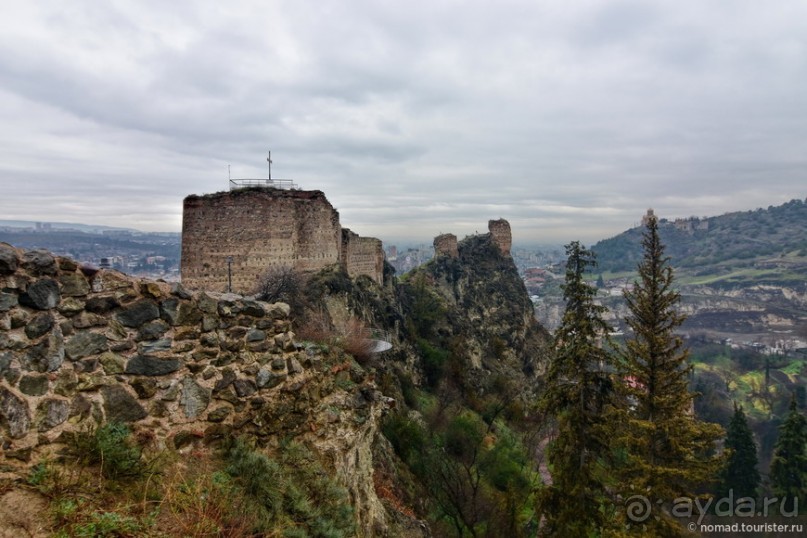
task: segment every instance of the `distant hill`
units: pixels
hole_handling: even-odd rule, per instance
[[[39,221],[11,220],[4,220],[0,219],[0,229],[6,228],[9,229],[41,229],[44,225],[48,231],[62,231],[66,230],[79,231],[87,233],[120,232],[126,232],[139,233],[139,231],[131,228],[113,227],[101,225],[74,223],[59,222]]]
[[[688,276],[691,283],[699,277],[705,284],[708,276],[714,281],[721,280],[728,284],[751,279],[758,283],[771,279],[777,283],[807,281],[807,274],[803,270],[807,260],[807,202],[795,199],[780,206],[750,211],[730,213],[714,217],[668,220],[660,217],[659,232],[671,262],[681,276]],[[642,227],[637,227],[595,244],[591,249],[597,254],[598,270],[605,273],[633,272],[642,254],[641,243]]]

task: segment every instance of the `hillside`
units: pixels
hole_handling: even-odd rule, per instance
[[[721,282],[728,285],[752,281],[756,283],[787,284],[807,282],[807,207],[807,202],[800,200],[793,200],[783,205],[750,211],[730,213],[714,217],[679,219],[673,222],[660,217],[660,235],[682,281],[697,283],[712,283]],[[633,272],[641,255],[641,226],[595,244],[591,249],[596,253],[600,270],[606,273]]]
[[[735,404],[742,405],[747,413],[759,444],[761,469],[767,472],[779,424],[786,411],[791,394],[795,393],[801,407],[807,402],[804,389],[807,375],[807,202],[793,200],[780,206],[710,217],[672,221],[660,219],[659,231],[676,278],[675,283],[681,295],[681,310],[688,316],[680,331],[686,338],[694,368],[691,388],[702,395],[696,402],[696,412],[705,419],[727,425]],[[626,331],[624,320],[628,312],[620,290],[632,282],[636,266],[642,254],[641,242],[643,227],[637,227],[593,245],[599,262],[598,271],[603,277],[604,286],[599,299],[609,310],[609,321],[619,331]],[[558,309],[559,297],[545,298],[539,312],[545,316]]]

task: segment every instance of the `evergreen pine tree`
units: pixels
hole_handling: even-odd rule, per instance
[[[612,477],[607,463],[612,435],[604,412],[612,393],[608,370],[613,358],[601,345],[610,330],[602,318],[605,308],[594,303],[597,289],[584,281],[585,271],[595,265],[594,254],[576,241],[566,246],[567,259],[565,282],[563,289],[566,306],[561,323],[555,334],[553,358],[548,370],[546,388],[541,401],[543,409],[557,420],[557,434],[548,447],[547,456],[552,476],[552,484],[545,489],[540,503],[545,520],[544,531],[551,536],[579,536],[600,535],[613,519],[615,508],[606,491],[606,484]]]
[[[719,494],[720,498],[728,496],[732,492],[734,499],[746,497],[756,498],[761,480],[759,472],[757,468],[758,464],[757,448],[755,444],[753,434],[749,426],[742,408],[735,405],[734,414],[728,426],[725,444],[725,448],[729,451],[729,456],[721,472]]]
[[[770,469],[770,480],[773,491],[778,497],[787,499],[787,506],[790,511],[793,507],[793,499],[799,498],[799,511],[803,513],[806,507],[800,505],[807,502],[807,420],[797,409],[795,395],[790,402],[789,413],[779,429],[779,436],[775,446]]]
[[[679,497],[694,498],[693,489],[715,478],[719,467],[719,460],[712,455],[715,443],[723,435],[720,426],[699,421],[694,415],[693,395],[688,388],[691,367],[688,362],[688,351],[674,331],[684,322],[684,316],[676,310],[681,296],[673,289],[673,273],[659,236],[657,219],[652,216],[647,220],[642,243],[644,254],[638,268],[639,278],[632,289],[624,293],[629,312],[626,322],[631,331],[621,358],[623,385],[630,407],[623,411],[625,427],[621,441],[626,453],[623,480],[627,497],[639,493],[651,499],[669,501]],[[675,535],[684,530],[663,514],[655,514],[643,522],[654,534]]]

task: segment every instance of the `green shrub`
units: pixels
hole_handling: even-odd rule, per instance
[[[115,480],[129,478],[135,478],[143,476],[148,470],[142,459],[142,452],[132,438],[130,429],[125,425],[118,423],[107,423],[100,427],[81,432],[73,437],[70,448],[81,464],[88,465],[100,465],[102,476]]]
[[[450,356],[449,352],[441,348],[432,346],[428,341],[421,339],[417,341],[422,357],[422,365],[427,385],[433,388],[437,386],[444,374],[447,362]]]
[[[355,522],[347,491],[332,480],[309,450],[294,442],[282,446],[277,459],[273,459],[255,449],[242,440],[235,440],[226,450],[225,457],[227,464],[226,470],[243,490],[250,508],[258,515],[256,533],[270,533],[282,529],[282,535],[287,537],[306,536],[325,538],[339,538],[355,535]]]
[[[421,455],[427,446],[427,433],[421,425],[400,413],[396,413],[389,416],[382,424],[382,432],[392,445],[399,457],[411,467],[416,459]]]

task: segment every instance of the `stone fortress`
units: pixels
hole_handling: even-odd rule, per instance
[[[320,190],[290,190],[262,187],[246,187],[213,194],[187,196],[184,201],[183,216],[181,278],[187,288],[226,292],[231,278],[231,292],[252,293],[261,276],[271,267],[290,267],[302,272],[313,272],[338,264],[353,278],[364,275],[379,283],[383,282],[384,253],[380,239],[360,236],[340,225],[339,214]]]

